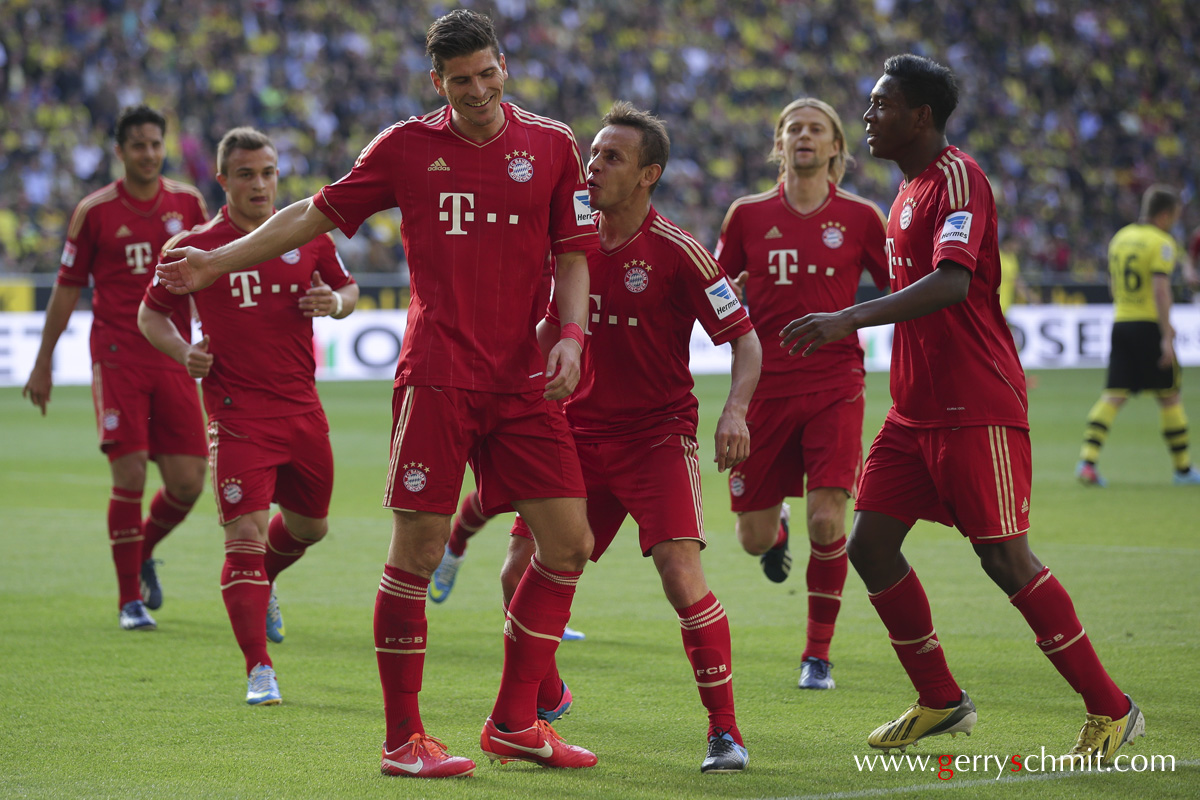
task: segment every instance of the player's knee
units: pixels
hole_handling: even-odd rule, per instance
[[[139,491],[143,489],[146,481],[147,464],[145,454],[129,454],[112,461],[110,466],[114,485],[120,488],[132,491]]]
[[[183,503],[191,504],[197,500],[203,491],[204,481],[204,468],[202,464],[199,469],[184,476],[175,479],[165,485],[168,492]]]
[[[778,524],[763,526],[756,524],[744,514],[738,516],[735,525],[735,530],[739,543],[748,554],[756,556],[763,554],[773,546],[778,537]]]
[[[302,522],[286,521],[288,529],[296,538],[311,542],[319,541],[325,537],[328,532],[328,520],[324,518],[317,519],[313,518],[306,518]]]
[[[844,528],[844,512],[833,508],[821,508],[813,510],[808,516],[808,531],[810,539],[819,544],[827,544],[839,539]]]

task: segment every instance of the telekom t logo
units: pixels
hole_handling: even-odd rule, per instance
[[[259,270],[234,272],[229,274],[229,280],[231,288],[231,295],[235,298],[241,298],[242,300],[238,307],[243,308],[256,306],[253,296],[261,294]]]
[[[798,260],[798,251],[794,249],[787,250],[772,250],[768,252],[768,273],[778,276],[775,282],[778,285],[789,285],[793,283],[790,279],[790,275],[794,275],[799,271]]]
[[[452,221],[451,229],[447,231],[447,235],[466,235],[466,231],[460,226],[464,222],[474,222],[474,212],[463,210],[464,201],[468,209],[474,207],[474,193],[464,193],[442,192],[439,198],[439,207],[444,208],[447,200],[450,200],[450,212],[443,211],[439,212],[439,221]]]
[[[150,243],[145,242],[126,245],[125,250],[127,265],[133,268],[132,274],[147,274],[149,265],[153,263],[151,256],[152,251]]]

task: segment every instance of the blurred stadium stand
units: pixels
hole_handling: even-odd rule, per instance
[[[886,56],[907,50],[950,64],[962,83],[962,102],[950,122],[949,139],[977,158],[994,181],[1005,239],[1015,244],[1025,279],[1048,301],[1104,301],[1105,250],[1112,232],[1136,217],[1139,191],[1155,180],[1175,184],[1189,204],[1176,238],[1200,220],[1195,203],[1200,161],[1190,149],[1200,142],[1200,19],[1193,0],[1159,0],[1148,4],[1097,0],[810,0],[791,2],[693,0],[500,0],[466,4],[492,14],[509,60],[508,100],[569,123],[586,143],[613,99],[627,99],[664,117],[673,140],[672,159],[655,200],[660,210],[712,247],[728,203],[743,194],[771,187],[776,172],[765,160],[777,111],[795,96],[810,94],[829,100],[844,117],[855,158],[844,185],[888,208],[900,178],[893,166],[870,157],[862,140],[860,115]],[[41,308],[55,269],[68,217],[77,200],[116,177],[109,130],[120,107],[146,101],[169,115],[167,173],[201,186],[214,209],[221,201],[212,152],[224,130],[250,123],[271,134],[280,149],[280,207],[346,173],[361,147],[388,124],[437,107],[423,50],[424,28],[453,5],[425,0],[272,0],[164,2],[147,0],[5,0],[0,50],[0,309],[6,305],[4,285],[39,285],[36,306]],[[407,282],[396,214],[375,217],[368,232],[338,246],[348,264],[379,304],[402,303]]]

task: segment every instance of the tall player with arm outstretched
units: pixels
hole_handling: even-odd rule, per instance
[[[589,767],[597,760],[588,750],[567,744],[536,715],[537,692],[567,623],[575,587],[592,548],[581,473],[570,432],[554,401],[572,392],[578,379],[588,298],[587,251],[596,247],[597,234],[586,206],[583,163],[569,127],[502,101],[507,72],[490,19],[459,9],[434,21],[426,36],[433,86],[449,105],[427,115],[392,125],[367,146],[348,176],[276,214],[252,234],[210,253],[191,248],[166,253],[158,277],[173,292],[187,292],[211,283],[215,277],[278,256],[337,226],[350,236],[375,212],[399,206],[403,215],[402,236],[412,275],[412,301],[395,383],[390,465],[383,504],[394,511],[391,542],[375,609],[375,645],[384,698],[386,731],[381,768],[388,775],[424,777],[470,776],[475,762],[448,754],[440,741],[426,734],[418,705],[427,641],[425,606],[429,579],[443,555],[468,459],[476,471],[485,513],[511,505],[528,521],[537,539],[537,552],[510,605],[503,671],[497,700],[484,729],[491,752],[519,753],[549,767]],[[556,259],[557,304],[564,335],[544,360],[535,340],[536,300],[548,239]]]
[[[173,295],[157,284],[148,288],[139,311],[139,326],[149,342],[187,368],[192,377],[201,379],[208,420],[210,464],[218,517],[225,534],[221,592],[235,636],[244,656],[248,686],[246,702],[252,705],[277,705],[282,699],[265,640],[282,641],[282,619],[270,612],[276,576],[326,535],[333,482],[333,462],[328,423],[315,388],[312,320],[316,316],[346,317],[354,310],[360,291],[340,260],[328,233],[296,249],[238,272],[190,296]],[[266,134],[244,127],[227,131],[217,149],[218,178],[228,202],[211,221],[173,239],[169,246],[216,247],[244,237],[273,215],[278,176],[277,151]],[[205,338],[195,345],[181,335],[174,320],[188,320],[193,301]],[[270,516],[271,502],[279,504],[279,514]]]
[[[864,115],[871,155],[896,162],[905,177],[888,218],[887,243],[893,294],[836,312],[808,315],[785,326],[782,342],[794,353],[809,355],[863,327],[896,322],[890,383],[894,403],[869,453],[859,485],[849,555],[919,697],[899,718],[876,729],[867,739],[872,748],[904,748],[927,736],[972,732],[977,716],[975,706],[950,673],[922,585],[901,551],[904,539],[918,518],[956,526],[971,542],[983,568],[1033,629],[1038,646],[1084,701],[1088,715],[1070,755],[1110,764],[1121,746],[1144,731],[1142,712],[1111,680],[1084,631],[1067,592],[1030,549],[1028,541],[1031,458],[1024,375],[997,297],[1000,275],[996,209],[989,182],[976,162],[946,140],[945,125],[958,100],[957,82],[949,69],[919,55],[889,57]]]
[[[92,385],[100,447],[108,459],[113,483],[108,508],[108,531],[117,577],[121,628],[128,630],[154,630],[157,624],[147,611],[161,607],[162,593],[153,556],[156,545],[184,519],[203,489],[206,446],[200,403],[194,382],[181,367],[149,345],[137,330],[137,306],[152,276],[156,256],[171,236],[205,221],[207,214],[202,197],[196,188],[162,177],[166,117],[152,108],[140,106],[124,109],[116,122],[114,153],[124,166],[125,176],[83,199],[72,214],[57,280],[48,305],[41,345],[30,377],[22,392],[45,414],[51,398],[53,353],[84,287],[92,280],[93,321],[90,336],[93,378]],[[141,506],[148,460],[155,460],[163,480],[143,520]]]
[[[655,562],[667,599],[679,617],[684,647],[708,718],[706,755],[701,764],[702,773],[743,771],[749,759],[734,714],[730,633],[724,609],[707,585],[699,555],[705,543],[697,451],[697,403],[688,366],[690,335],[698,319],[715,343],[730,343],[734,352],[730,392],[715,432],[715,460],[720,471],[734,467],[748,456],[751,441],[744,417],[761,368],[761,348],[750,321],[718,263],[695,239],[656,212],[650,200],[669,156],[669,138],[661,120],[620,101],[607,113],[591,147],[588,188],[591,207],[596,211],[601,247],[588,255],[592,309],[580,385],[564,406],[576,442],[588,495],[587,514],[596,542],[591,559],[601,558],[628,514],[640,525],[639,550]],[[505,598],[511,598],[533,552],[532,540],[519,517],[502,575]],[[573,701],[569,690],[553,665],[540,684],[538,713],[549,722],[564,714]],[[560,319],[551,311],[539,332],[553,342],[560,329]]]
[[[777,583],[787,579],[791,565],[786,519],[780,523],[785,498],[804,496],[807,475],[807,528],[810,552],[806,573],[808,617],[799,688],[834,689],[829,652],[848,568],[845,531],[846,505],[861,469],[865,381],[864,354],[857,336],[852,334],[808,359],[792,359],[778,346],[765,347],[763,372],[747,417],[752,443],[751,456],[730,473],[729,486],[738,539],[747,552],[759,556],[766,576]],[[773,190],[737,199],[727,213],[715,254],[724,269],[745,289],[751,318],[762,337],[773,339],[786,323],[807,313],[835,311],[852,305],[864,270],[881,289],[887,285],[883,216],[874,204],[839,187],[847,165],[846,141],[840,116],[829,104],[814,98],[800,98],[787,105],[778,116],[770,159],[780,164],[780,182]]]

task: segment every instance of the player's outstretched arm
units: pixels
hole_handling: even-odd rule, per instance
[[[750,438],[746,418],[749,403],[753,395],[761,373],[762,355],[761,344],[755,331],[750,332],[732,341],[733,360],[731,370],[731,386],[724,408],[716,426],[715,439],[715,461],[720,472],[730,469],[745,460],[750,455]]]
[[[163,253],[156,270],[159,283],[173,294],[186,294],[209,286],[221,275],[250,268],[257,264],[277,257],[310,241],[318,235],[331,231],[336,226],[308,198],[292,204],[273,215],[263,224],[251,233],[210,252],[191,247],[174,248]]]
[[[574,251],[556,256],[555,289],[556,308],[563,332],[571,325],[581,340],[586,327],[589,285],[590,285],[586,255],[585,251]],[[572,393],[580,379],[582,343],[572,336],[564,335],[550,350],[546,363],[546,376],[548,380],[544,396],[551,400],[563,399]]]
[[[192,378],[202,378],[207,376],[213,363],[213,356],[207,352],[209,340],[206,335],[202,341],[194,345],[186,341],[167,315],[150,308],[143,301],[138,310],[138,326],[141,332],[153,346],[185,367]]]
[[[53,287],[47,308],[41,343],[31,374],[22,391],[22,397],[28,396],[33,404],[41,409],[41,414],[45,416],[52,389],[52,372],[53,354],[59,339],[67,326],[83,287],[63,284],[58,284]]]
[[[811,314],[788,323],[780,333],[781,341],[779,346],[787,348],[789,355],[810,355],[823,345],[840,340],[861,328],[910,320],[935,312],[966,299],[970,285],[971,271],[954,262],[943,260],[933,272],[900,291],[833,313]]]

